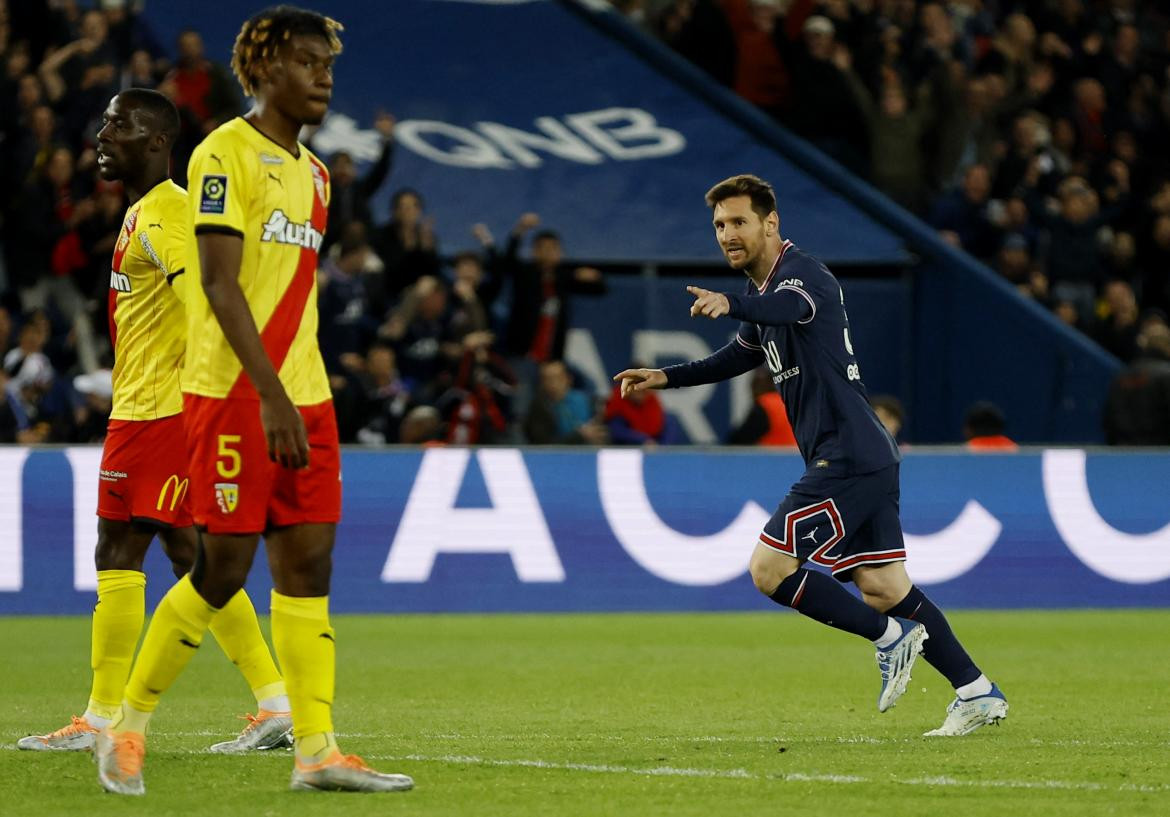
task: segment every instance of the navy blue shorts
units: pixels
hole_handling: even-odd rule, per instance
[[[759,543],[773,550],[829,567],[834,577],[849,582],[853,568],[905,560],[906,555],[899,515],[899,465],[895,464],[875,472],[847,477],[827,475],[810,469],[790,490],[762,531]]]

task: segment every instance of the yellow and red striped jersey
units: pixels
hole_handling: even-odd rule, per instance
[[[113,388],[111,420],[153,420],[181,413],[180,369],[184,358],[187,324],[182,301],[188,240],[186,191],[167,178],[128,208],[114,251],[111,270],[108,309],[111,339],[114,351]]]
[[[301,144],[295,156],[263,134],[244,118],[236,118],[214,130],[197,148],[190,161],[188,175],[193,192],[188,201],[188,223],[191,233],[220,232],[241,236],[243,242],[239,281],[267,353],[295,405],[313,405],[332,398],[317,340],[317,256],[325,228],[330,190],[328,173],[323,163]],[[188,345],[183,391],[210,397],[257,397],[256,391],[219,326],[201,286],[191,286],[187,297]],[[197,241],[192,237],[186,263],[189,275],[197,281],[200,276]]]

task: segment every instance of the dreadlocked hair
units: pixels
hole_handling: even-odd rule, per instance
[[[332,54],[341,54],[342,47],[338,34],[344,27],[335,20],[319,13],[288,5],[278,5],[259,12],[243,24],[233,47],[231,67],[247,96],[254,96],[257,79],[256,66],[273,57],[278,47],[296,34],[320,35],[327,40]]]

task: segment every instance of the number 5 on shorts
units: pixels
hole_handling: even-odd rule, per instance
[[[241,454],[231,446],[241,442],[241,435],[220,434],[217,440],[217,451],[216,468],[218,475],[222,478],[229,479],[239,475],[241,468]]]

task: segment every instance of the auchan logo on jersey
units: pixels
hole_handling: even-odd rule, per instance
[[[324,235],[314,228],[309,220],[302,223],[293,223],[281,209],[277,209],[272,212],[263,229],[262,241],[293,245],[318,251]]]

